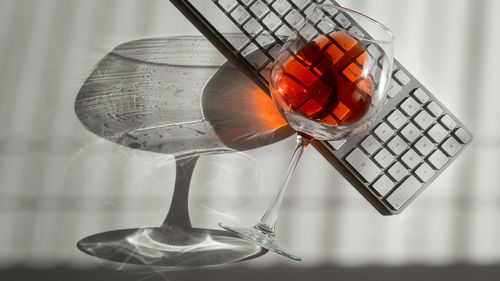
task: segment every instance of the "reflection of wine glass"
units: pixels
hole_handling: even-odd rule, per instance
[[[253,228],[236,227],[219,224],[223,228],[237,234],[243,238],[284,256],[297,260],[301,258],[288,252],[275,237],[274,231],[279,207],[283,198],[286,187],[304,149],[313,139],[326,140],[336,140],[355,135],[368,128],[380,111],[386,98],[386,91],[393,61],[393,35],[386,27],[371,18],[352,10],[332,5],[318,5],[294,31],[285,44],[275,61],[271,72],[270,87],[274,102],[289,125],[297,131],[297,144],[281,187],[272,204],[258,223]],[[352,19],[360,26],[347,30],[343,28]],[[363,33],[361,29],[365,30],[367,34]]]
[[[161,226],[115,230],[91,235],[78,242],[78,247],[84,252],[108,262],[106,264],[134,270],[145,265],[156,270],[177,270],[203,266],[221,265],[258,257],[267,251],[226,231],[192,227],[188,210],[188,198],[192,174],[199,156],[218,153],[247,150],[273,143],[289,136],[293,133],[274,109],[271,101],[245,76],[228,63],[205,38],[197,36],[178,36],[167,38],[152,38],[130,42],[120,45],[102,59],[96,69],[83,85],[76,99],[75,114],[91,132],[110,141],[137,149],[175,155],[176,169],[174,192],[168,214]],[[234,42],[247,40],[245,36],[236,34],[228,37]],[[228,104],[236,108],[227,110]]]
[[[165,220],[160,227],[149,227],[115,230],[91,235],[79,241],[77,245],[80,250],[92,256],[108,261],[111,265],[118,264],[121,268],[126,265],[130,268],[136,270],[135,266],[146,266],[161,270],[177,270],[226,264],[254,258],[266,254],[266,250],[238,238],[225,231],[192,227],[188,209],[188,198],[192,174],[199,156],[190,156],[182,158],[176,158],[176,175],[174,191],[171,205]]]

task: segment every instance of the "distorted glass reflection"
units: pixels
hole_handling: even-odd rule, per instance
[[[188,201],[191,180],[198,158],[208,154],[236,153],[243,157],[242,151],[274,143],[293,134],[274,107],[271,100],[249,80],[228,63],[202,37],[182,36],[178,37],[145,39],[122,44],[103,58],[81,88],[75,102],[75,114],[91,132],[110,141],[135,149],[174,155],[176,167],[174,192],[169,212],[162,226],[115,230],[92,235],[79,241],[78,246],[85,253],[116,264],[122,269],[127,265],[143,265],[160,270],[174,270],[204,266],[225,264],[257,257],[268,252],[255,245],[244,241],[225,231],[192,227],[189,216]],[[242,36],[232,35],[232,40],[244,40]]]

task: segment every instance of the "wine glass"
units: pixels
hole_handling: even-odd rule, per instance
[[[259,222],[251,228],[232,226],[219,223],[221,227],[239,236],[260,246],[292,259],[301,261],[301,258],[286,249],[275,236],[275,227],[279,208],[292,174],[306,146],[313,140],[338,140],[355,135],[367,129],[376,118],[384,105],[393,62],[393,45],[394,37],[391,31],[379,22],[358,12],[335,5],[324,4],[316,6],[293,31],[276,58],[271,70],[270,88],[273,101],[286,121],[297,133],[297,143],[284,179],[276,197]]]

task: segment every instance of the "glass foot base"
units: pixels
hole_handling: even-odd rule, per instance
[[[77,245],[80,250],[103,261],[107,265],[120,269],[126,268],[135,271],[136,266],[145,266],[163,271],[185,270],[197,267],[204,267],[228,264],[261,256],[267,252],[257,245],[241,239],[236,235],[220,230],[193,228],[181,228],[174,226],[163,225],[162,227],[154,227],[116,230],[93,235],[80,240]]]
[[[248,227],[243,227],[229,226],[221,223],[217,224],[224,229],[233,233],[246,240],[278,254],[282,255],[286,257],[300,262],[303,258],[290,253],[280,242],[273,234],[257,228],[255,227],[250,228]]]

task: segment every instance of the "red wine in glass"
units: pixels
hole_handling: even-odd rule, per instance
[[[277,100],[285,108],[311,120],[334,126],[348,125],[360,119],[369,108],[374,87],[373,79],[366,73],[372,73],[371,69],[374,65],[373,60],[368,54],[365,47],[353,37],[343,32],[334,32],[312,41],[295,54],[290,54],[290,58],[285,61],[281,70],[276,72],[277,78],[277,89],[282,98]]]

